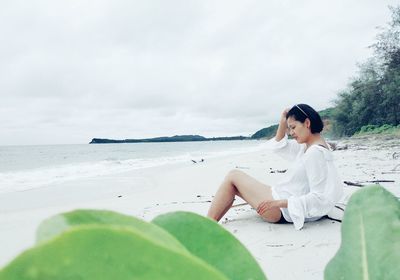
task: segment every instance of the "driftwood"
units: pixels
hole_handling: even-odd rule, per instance
[[[284,173],[288,170],[287,169],[281,170],[272,170],[272,168],[270,168],[270,173]]]
[[[339,209],[343,211],[345,211],[344,207],[343,207],[336,205],[335,204],[335,208]]]
[[[344,184],[351,186],[363,187],[364,185],[357,183],[356,183],[349,181],[344,181]]]
[[[250,169],[250,167],[242,166],[235,166],[236,169]]]
[[[192,161],[193,163],[204,162],[204,159],[202,159],[198,161],[192,159],[191,161]]]
[[[342,223],[342,220],[334,218],[327,216],[323,216],[326,218],[330,220],[335,221],[341,223]]]
[[[188,204],[203,203],[210,203],[213,201],[209,200],[204,200],[206,201],[184,201],[180,203],[184,204]],[[173,203],[170,204],[177,204],[177,202]]]
[[[372,180],[370,181],[366,181],[364,182],[373,183],[377,183],[386,182],[387,183],[388,182],[393,183],[396,181],[392,180]]]
[[[333,151],[337,150],[337,143],[331,142],[327,142],[327,143],[330,147],[332,151]]]
[[[366,181],[360,181],[354,182],[348,181],[344,181],[345,184],[351,186],[363,187],[366,186],[362,183],[393,183],[396,181],[392,180],[368,180]]]
[[[335,150],[346,150],[350,147],[347,145],[343,145],[345,146],[336,146]]]
[[[266,244],[267,247],[279,247],[290,246],[294,246],[294,245],[290,243],[288,244]]]

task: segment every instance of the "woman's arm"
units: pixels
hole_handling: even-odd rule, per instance
[[[286,116],[289,109],[285,109],[282,113],[276,136],[268,141],[266,147],[267,149],[271,150],[288,160],[294,160],[299,152],[302,148],[302,146],[294,140],[288,140],[287,131],[287,127]]]
[[[288,108],[282,112],[280,120],[278,129],[276,133],[275,140],[279,142],[279,141],[285,137],[287,131],[287,127],[286,116],[289,110]]]

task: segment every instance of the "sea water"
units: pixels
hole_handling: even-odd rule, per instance
[[[22,146],[0,146],[0,194],[18,191],[24,191],[67,181],[115,174],[133,170],[183,162],[191,163],[205,161],[210,158],[255,151],[263,149],[263,141],[257,141],[243,140],[241,141],[217,141],[193,142],[145,143],[101,144]]]

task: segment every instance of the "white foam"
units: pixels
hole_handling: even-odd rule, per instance
[[[147,158],[121,160],[110,158],[109,159],[95,162],[90,162],[71,164],[66,164],[54,167],[46,167],[21,171],[13,171],[0,173],[0,193],[6,193],[18,191],[24,191],[64,182],[87,178],[109,175],[125,172],[137,169],[154,167],[169,164],[184,162],[191,162],[192,159],[197,160],[213,158],[256,151],[262,149],[262,144],[258,145],[237,148],[232,148],[228,150],[205,152],[196,152],[186,153],[171,157]]]

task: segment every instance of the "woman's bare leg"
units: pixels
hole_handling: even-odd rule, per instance
[[[231,170],[228,174],[220,186],[210,206],[207,216],[217,221],[221,219],[231,207],[236,195],[240,196],[254,208],[256,209],[260,203],[266,200],[273,200],[271,189],[270,187],[258,181],[240,170]],[[277,222],[281,217],[281,213],[279,209],[274,209],[264,213],[262,217],[269,222]]]

